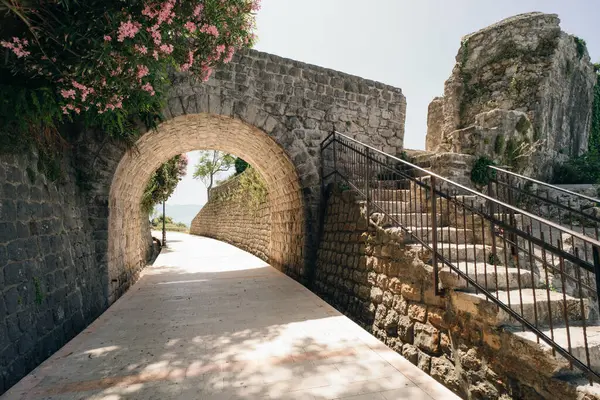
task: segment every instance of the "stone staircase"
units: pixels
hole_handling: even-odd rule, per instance
[[[437,238],[439,253],[457,268],[549,337],[586,363],[586,342],[591,368],[600,373],[600,325],[594,315],[595,299],[577,298],[549,287],[543,265],[530,266],[527,257],[516,265],[507,254],[498,236],[492,237],[490,224],[466,209],[459,210],[447,200],[438,198],[436,203],[437,215]],[[384,185],[378,184],[371,189],[370,217],[372,221],[389,232],[395,232],[409,248],[415,250],[423,261],[431,264],[432,256],[431,251],[421,245],[420,241],[431,245],[433,241],[431,202],[422,186],[412,183],[407,186],[403,181],[386,181]],[[452,289],[465,309],[483,302],[491,303],[484,294],[446,265],[440,261],[440,281],[443,288]],[[494,324],[533,344],[540,343],[541,348],[550,355],[564,361],[558,353],[554,354],[551,347],[538,339],[535,333],[522,327],[521,323],[499,307],[495,307],[495,313],[491,317]],[[474,196],[456,196],[457,200],[478,207],[484,205]],[[415,177],[425,184],[430,184],[430,178],[421,173]],[[493,251],[492,241],[496,241],[496,249],[499,254],[492,259]],[[495,214],[496,218],[507,218],[506,215]],[[522,225],[524,218],[516,218]]]

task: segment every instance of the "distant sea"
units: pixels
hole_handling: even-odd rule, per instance
[[[174,222],[180,222],[184,223],[189,227],[192,221],[202,207],[202,205],[195,204],[181,205],[172,205],[166,204],[166,215],[173,218]],[[162,204],[155,206],[158,215],[162,215]]]

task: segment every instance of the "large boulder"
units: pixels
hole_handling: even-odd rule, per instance
[[[590,128],[593,93],[596,77],[584,42],[560,29],[558,16],[553,14],[529,13],[506,19],[463,38],[451,76],[445,83],[444,96],[433,100],[429,109],[427,140],[427,151],[450,152],[490,156],[500,163],[541,178],[549,178],[554,164],[586,152]],[[534,163],[536,170],[529,168]]]

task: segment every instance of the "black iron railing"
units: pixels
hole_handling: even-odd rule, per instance
[[[585,235],[599,240],[600,220],[600,199],[577,193],[567,189],[534,179],[494,166],[490,166],[488,173],[489,178],[488,193],[493,193],[495,197],[507,202],[512,205],[535,213],[535,214],[558,223],[571,229],[579,231]]]
[[[321,143],[323,183],[333,180],[356,193],[365,202],[368,225],[376,224],[396,234],[410,246],[415,247],[422,259],[433,266],[433,279],[437,294],[448,288],[470,292],[475,296],[484,296],[498,307],[499,323],[510,329],[519,328],[525,337],[529,334],[583,372],[590,380],[600,382],[600,343],[595,343],[589,331],[597,327],[599,289],[596,285],[595,275],[600,265],[598,257],[599,241],[582,233],[543,218],[509,203],[464,186],[334,131]]]

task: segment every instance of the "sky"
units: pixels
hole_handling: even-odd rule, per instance
[[[407,109],[405,133],[405,148],[424,149],[426,129],[427,107],[433,98],[442,94],[444,81],[450,76],[462,36],[474,32],[500,20],[524,12],[539,11],[559,14],[562,30],[585,39],[593,62],[600,62],[600,0],[392,0],[262,0],[262,7],[257,16],[258,50],[382,82],[402,89],[407,99]],[[203,204],[206,200],[206,191],[202,183],[191,178],[191,169],[199,157],[194,153],[190,157],[190,170],[167,204]]]

